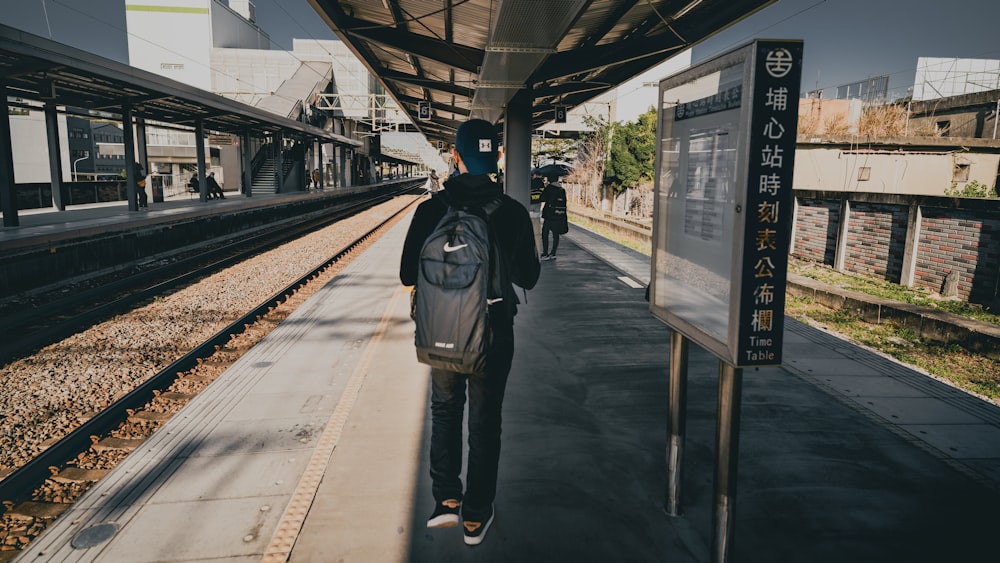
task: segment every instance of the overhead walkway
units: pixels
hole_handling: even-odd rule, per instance
[[[129,562],[155,561],[432,562],[448,561],[701,562],[710,560],[713,457],[718,361],[694,346],[690,353],[687,426],[681,516],[664,514],[668,351],[669,329],[651,316],[643,296],[649,259],[573,226],[516,318],[517,349],[504,407],[504,432],[495,523],[481,546],[464,546],[460,528],[428,530],[424,524],[432,506],[428,466],[428,369],[415,361],[407,293],[396,277],[405,221],[376,243],[248,353],[55,523],[19,560]],[[734,562],[782,563],[996,561],[995,532],[1000,526],[1000,409],[815,328],[789,320],[785,336],[786,366],[745,371]]]
[[[317,86],[325,86],[332,78],[332,63],[324,62],[303,62],[292,76],[286,80],[269,96],[262,98],[255,106],[275,114],[298,120],[303,110],[302,102],[310,100],[312,96],[317,90]]]

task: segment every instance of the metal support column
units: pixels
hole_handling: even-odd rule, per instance
[[[138,161],[141,165],[147,176],[147,187],[142,189],[150,188],[147,194],[150,201],[157,201],[153,190],[151,172],[148,160],[145,119],[142,116],[137,114],[135,118],[136,135],[135,139],[137,152]]]
[[[719,377],[716,445],[713,526],[712,563],[726,563],[732,551],[735,522],[734,512],[737,489],[742,378],[743,370],[720,360]]]
[[[135,137],[138,160],[141,163],[147,174],[152,173],[149,168],[147,148],[146,131],[145,121],[142,116],[136,115],[135,117],[136,131],[136,139]]]
[[[275,164],[274,175],[274,193],[282,193],[283,173],[283,131],[279,131],[274,134],[274,160]]]
[[[325,185],[325,170],[323,154],[324,153],[323,149],[324,145],[319,139],[315,143],[316,158],[315,169],[318,170],[319,178],[319,186],[315,186],[322,189]]]
[[[55,208],[61,211],[65,210],[62,194],[62,187],[63,181],[61,164],[62,160],[59,140],[58,117],[55,103],[49,102],[45,104],[44,111],[48,145],[48,153],[49,159],[52,203]]]
[[[241,135],[242,155],[242,193],[247,197],[251,197],[252,193],[252,167],[253,151],[251,145],[251,136],[249,128],[245,128]]]
[[[669,516],[679,516],[681,512],[680,506],[684,445],[686,426],[686,414],[688,349],[689,345],[688,340],[678,331],[672,330],[670,336],[668,419],[669,423],[668,436],[667,467],[668,471],[667,478],[665,510]]]
[[[122,107],[122,125],[123,133],[128,207],[129,211],[138,211],[137,184],[138,179],[134,165],[136,161],[135,138],[133,126],[132,106],[130,102],[125,102]]]
[[[3,213],[3,227],[19,227],[19,221],[16,196],[9,112],[4,111],[0,119],[0,210]],[[7,87],[4,81],[0,79],[0,95],[5,101],[7,97]]]
[[[347,153],[348,148],[343,146],[339,148],[338,163],[339,185],[341,187],[347,187],[351,185],[348,180],[350,175],[349,173]]]
[[[529,87],[518,92],[508,103],[505,113],[504,151],[505,167],[504,177],[506,194],[522,204],[526,210],[530,208],[531,137],[532,91]]]
[[[295,191],[306,190],[309,185],[311,177],[311,170],[310,163],[312,162],[313,154],[313,148],[307,145],[307,138],[304,136],[300,136],[298,142],[302,148],[301,152],[303,160],[300,166],[300,170],[304,172],[300,187]]]
[[[206,177],[205,140],[203,123],[202,119],[198,118],[195,123],[195,140],[196,148],[197,170],[199,185],[199,200],[202,202],[207,202],[208,187]]]

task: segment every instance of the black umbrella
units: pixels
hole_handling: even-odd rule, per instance
[[[532,173],[536,173],[542,176],[547,176],[551,174],[555,174],[559,176],[565,176],[570,175],[573,171],[573,169],[567,165],[563,164],[549,164],[532,170]]]

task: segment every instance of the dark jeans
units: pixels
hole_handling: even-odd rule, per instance
[[[548,237],[551,232],[552,236],[552,250],[551,255],[556,255],[559,243],[559,239],[560,235],[551,228],[550,220],[543,220],[541,232],[543,255],[548,254]]]
[[[147,207],[148,203],[148,196],[146,192],[144,187],[136,186],[137,201],[137,205],[139,208],[143,208]]]
[[[509,326],[493,332],[494,338],[487,364],[487,376],[471,376],[438,369],[431,369],[432,387],[431,400],[432,422],[430,460],[433,495],[437,503],[447,499],[463,500],[463,516],[471,520],[478,520],[489,509],[496,495],[497,474],[500,449],[502,403],[513,354],[513,329]],[[469,398],[468,432],[469,450],[465,492],[463,496],[461,476],[463,454],[462,437],[466,390]]]

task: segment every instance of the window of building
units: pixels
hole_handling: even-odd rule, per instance
[[[939,136],[946,137],[950,135],[950,120],[941,120],[936,122],[935,127],[935,133]]]
[[[859,167],[858,172],[857,181],[869,181],[870,179],[871,167]]]
[[[953,171],[953,181],[958,182],[969,182],[970,164],[955,164]]]

